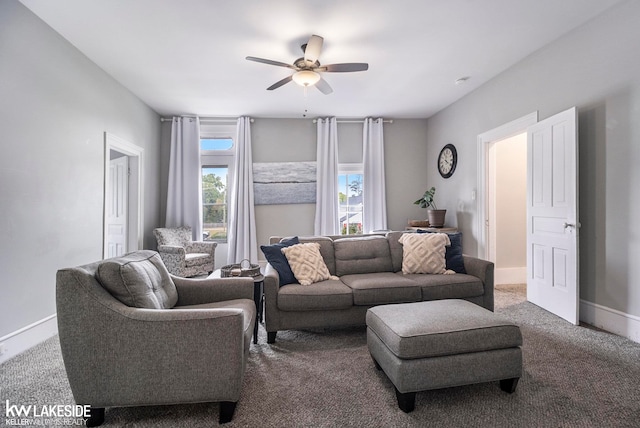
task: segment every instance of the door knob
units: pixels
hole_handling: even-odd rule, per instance
[[[571,228],[575,228],[575,224],[573,224],[569,223],[565,222],[564,221],[563,226],[565,229],[571,227]]]

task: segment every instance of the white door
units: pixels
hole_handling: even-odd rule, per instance
[[[127,209],[128,195],[128,156],[123,156],[118,158],[111,160],[109,164],[109,181],[107,187],[107,207],[106,214],[107,232],[107,258],[115,257],[123,255],[127,252],[127,221],[128,213]]]
[[[577,176],[578,172],[577,155],[577,111],[575,107],[528,127],[527,202],[527,300],[575,324],[579,322],[578,234],[579,230],[578,211]]]

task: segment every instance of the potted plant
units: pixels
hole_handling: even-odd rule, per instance
[[[435,203],[434,196],[436,191],[435,187],[432,187],[424,193],[422,197],[414,202],[414,204],[418,205],[422,208],[427,208],[428,219],[430,226],[438,228],[444,226],[445,215],[446,213],[446,209],[438,209]]]

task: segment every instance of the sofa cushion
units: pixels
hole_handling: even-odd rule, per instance
[[[328,280],[314,283],[308,286],[302,286],[298,284],[291,284],[281,287],[278,292],[277,299],[277,304],[279,310],[287,311],[347,309],[353,306],[352,290],[339,280]]]
[[[336,275],[340,276],[352,274],[383,272],[392,272],[393,268],[391,258],[388,241],[382,236],[368,236],[364,237],[358,237],[335,239],[334,246],[336,270]]]
[[[310,243],[314,242],[320,244],[320,252],[331,275],[336,275],[335,257],[334,250],[334,242],[331,238],[323,236],[313,236],[309,237],[299,237],[299,243]]]
[[[466,274],[439,275],[411,274],[402,274],[401,272],[395,274],[415,282],[421,288],[423,301],[431,300],[467,298],[481,296],[485,293],[482,281],[478,278],[474,276]]]
[[[445,257],[446,269],[455,271],[457,273],[465,274],[466,272],[464,265],[462,246],[462,232],[457,232],[453,233],[447,233],[450,240],[450,245],[445,248]],[[438,232],[418,229],[416,233],[440,233]]]
[[[399,241],[403,246],[403,253],[402,272],[405,274],[417,273],[430,274],[442,274],[447,273],[445,259],[445,247],[450,244],[450,240],[446,234],[437,233],[431,234],[425,234],[407,233],[400,237]]]
[[[278,243],[266,246],[264,245],[260,247],[268,262],[278,272],[279,278],[279,284],[280,286],[297,282],[285,255],[281,251],[282,248],[298,244],[299,242],[298,236],[290,239],[283,239]]]
[[[415,282],[395,273],[389,272],[380,272],[376,273],[346,275],[339,278],[352,289],[353,295],[353,301],[355,305],[370,305],[421,301],[422,294],[420,286]]]
[[[148,250],[134,252],[118,258],[107,259],[98,266],[96,273],[96,277],[103,287],[124,304],[131,307],[154,309],[162,309],[171,308],[177,303],[178,297],[176,288],[166,268],[157,252]]]
[[[296,278],[301,285],[309,285],[313,283],[329,279],[339,279],[331,275],[320,252],[320,244],[315,242],[311,243],[302,243],[287,247],[283,247],[281,250],[286,257]]]

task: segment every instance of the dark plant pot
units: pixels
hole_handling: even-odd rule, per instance
[[[427,210],[428,215],[429,223],[431,227],[439,228],[444,226],[445,220],[446,209],[440,209],[436,210]]]

